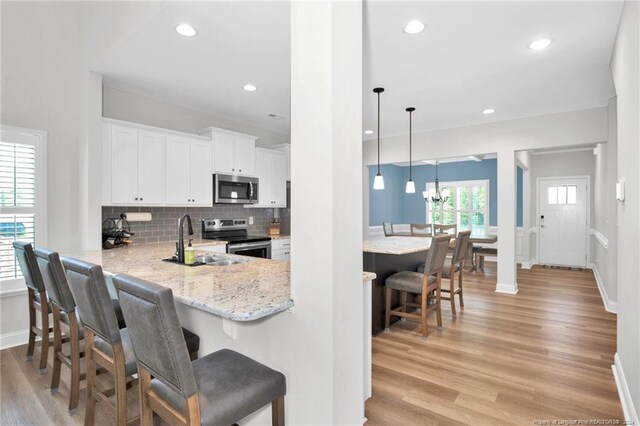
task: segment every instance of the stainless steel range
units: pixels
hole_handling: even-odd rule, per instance
[[[248,235],[248,222],[245,218],[235,219],[220,219],[212,218],[210,219],[202,219],[202,238],[205,239],[227,241],[227,253],[271,259],[271,237],[264,235]]]

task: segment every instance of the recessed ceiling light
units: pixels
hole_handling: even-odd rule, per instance
[[[192,37],[196,36],[197,32],[194,27],[188,24],[184,23],[179,25],[175,27],[175,29],[177,33],[185,37]]]
[[[364,133],[367,134],[372,134],[375,132],[372,130],[365,130]]]
[[[493,109],[486,109],[481,112],[486,115],[492,114],[496,111]]]
[[[270,112],[267,116],[273,119],[279,120],[283,120],[284,118],[283,116],[279,116],[279,115],[271,113]]]
[[[247,84],[243,86],[243,89],[246,91],[250,91],[250,92],[258,90],[257,89],[257,87],[255,85],[251,84]]]
[[[408,34],[417,34],[423,31],[425,27],[425,25],[421,22],[417,20],[413,20],[408,23],[404,28],[404,32]]]
[[[551,44],[551,40],[549,39],[539,39],[529,44],[529,48],[537,51],[542,50],[546,48]]]

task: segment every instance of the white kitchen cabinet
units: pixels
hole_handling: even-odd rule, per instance
[[[201,134],[211,137],[214,143],[214,172],[218,173],[238,175],[255,176],[256,172],[255,165],[255,143],[258,138],[253,136],[211,127],[202,130]]]
[[[166,139],[166,174],[165,197],[166,205],[212,206],[212,173],[211,169],[212,157],[212,147],[210,142],[194,140],[184,137],[169,135]]]
[[[212,181],[213,177],[212,164],[212,156],[213,148],[211,142],[192,140],[190,144],[190,175],[191,203],[200,206],[212,206],[213,200]]]
[[[291,246],[291,242],[290,238],[279,238],[277,239],[273,239],[271,243],[272,245],[271,255],[271,259],[276,260],[283,260],[290,261]]]
[[[145,131],[138,131],[138,194],[140,203],[147,205],[156,205],[164,203],[164,169],[163,165],[164,155],[164,140],[163,135],[158,133]]]
[[[140,204],[148,205],[161,204],[163,200],[163,181],[164,175],[163,160],[163,139],[162,134],[113,125],[109,130],[111,161],[111,204],[135,205]]]
[[[214,142],[214,170],[216,173],[235,174],[236,167],[235,163],[236,153],[236,140],[235,135],[226,133],[217,133],[212,135]]]
[[[190,177],[189,173],[190,155],[190,141],[188,138],[176,136],[167,136],[166,141],[165,155],[166,161],[166,173],[165,196],[166,204],[171,205],[177,205],[190,204],[191,195],[190,194]]]
[[[245,175],[255,175],[255,144],[256,138],[251,136],[236,135],[235,154],[235,162],[237,173]]]
[[[249,207],[286,207],[286,183],[287,179],[286,162],[286,153],[278,151],[260,148],[256,148],[256,174],[259,178],[258,203]]]
[[[283,144],[278,144],[273,146],[273,149],[287,153],[286,154],[286,160],[287,180],[290,181],[291,179],[291,144],[289,143],[281,143]]]

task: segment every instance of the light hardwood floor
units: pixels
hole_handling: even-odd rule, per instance
[[[515,296],[495,294],[495,264],[488,263],[485,273],[465,274],[465,309],[452,321],[448,303],[443,304],[444,329],[437,331],[434,320],[430,321],[430,334],[427,340],[420,338],[420,325],[409,321],[393,325],[390,331],[373,339],[373,396],[366,404],[367,425],[400,425],[507,424],[532,425],[534,419],[622,419],[622,413],[611,370],[616,340],[616,316],[605,311],[591,272],[536,268],[518,271],[519,293]],[[59,425],[82,424],[85,404],[84,381],[81,385],[79,413],[72,417],[67,414],[69,370],[63,367],[59,394],[50,394],[51,360],[48,374],[39,375],[33,361],[25,361],[25,346],[0,351],[1,409],[0,425]],[[113,415],[97,404],[96,425],[113,425]],[[137,409],[137,387],[128,396],[134,414]]]
[[[448,302],[443,302],[443,329],[438,331],[431,317],[428,340],[421,339],[420,324],[408,321],[392,325],[391,330],[373,338],[373,397],[366,402],[367,425],[501,425],[505,424],[532,425],[534,420],[603,419],[622,419],[622,412],[611,368],[616,348],[616,316],[605,311],[592,272],[536,267],[530,270],[518,270],[519,293],[515,296],[495,293],[495,263],[487,263],[485,273],[466,273],[464,283],[465,308],[453,320]]]

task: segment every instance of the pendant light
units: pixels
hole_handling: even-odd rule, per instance
[[[412,113],[416,109],[413,107],[409,107],[405,109],[409,114],[409,179],[406,184],[405,192],[410,194],[415,193],[415,184],[412,178]]]
[[[425,201],[435,203],[444,203],[448,201],[449,197],[449,192],[447,191],[441,192],[439,184],[438,171],[438,160],[436,160],[436,170],[435,187],[435,191],[433,188],[429,191],[424,191],[423,194]]]
[[[373,89],[373,92],[377,94],[377,134],[378,164],[377,173],[374,180],[373,190],[384,190],[384,181],[383,177],[380,172],[380,93],[384,92],[384,88],[378,87]]]

